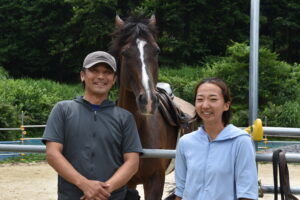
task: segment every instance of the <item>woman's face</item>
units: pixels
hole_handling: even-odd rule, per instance
[[[196,111],[198,115],[202,120],[204,124],[223,125],[222,116],[223,112],[228,110],[230,105],[230,102],[224,102],[224,97],[222,94],[221,87],[220,89],[217,85],[210,83],[204,83],[198,87],[196,95],[195,106]]]

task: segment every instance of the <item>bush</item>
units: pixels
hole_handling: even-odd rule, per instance
[[[285,62],[279,61],[277,55],[269,50],[264,48],[260,48],[259,53],[259,102],[259,109],[262,110],[270,102],[276,105],[279,105],[291,100],[296,100],[299,89],[297,86],[300,80],[300,72],[299,65],[290,65]],[[229,86],[230,87],[233,99],[233,105],[237,105],[241,111],[248,109],[249,83],[249,58],[250,48],[244,43],[234,43],[232,46],[228,47],[227,52],[228,56],[215,62],[206,65],[205,76],[208,77],[213,76],[218,77],[226,81]],[[244,115],[239,117],[244,118]]]
[[[193,67],[187,66],[182,66],[177,69],[166,67],[161,67],[159,74],[159,82],[168,82],[171,86],[175,95],[193,104],[194,104],[194,89],[197,83],[204,78],[215,76],[224,79],[228,84],[231,90],[233,98],[233,102],[232,106],[233,114],[232,123],[238,126],[248,126],[248,117],[249,57],[249,47],[244,43],[235,43],[228,48],[228,56],[219,58],[213,57],[207,57],[205,67],[197,66]],[[15,80],[9,78],[7,72],[0,67],[0,127],[21,127],[20,115],[23,110],[25,114],[24,124],[41,125],[46,123],[49,113],[56,102],[67,99],[71,99],[82,94],[83,92],[81,84],[69,85],[46,80],[21,79]],[[277,55],[266,49],[260,49],[259,88],[259,106],[260,110],[259,115],[268,118],[268,125],[273,126],[281,126],[300,127],[299,117],[300,88],[299,84],[300,80],[300,64],[291,65],[277,60]],[[2,132],[0,136],[0,140],[11,140],[17,137],[19,131]],[[42,132],[41,129],[30,129],[28,137],[41,136]],[[117,88],[113,88],[110,94],[110,100],[117,100],[118,91]]]
[[[21,126],[21,114],[24,110],[24,116],[23,120],[25,125],[42,125],[46,124],[49,115],[55,103],[62,100],[72,99],[83,94],[82,84],[69,85],[62,84],[52,81],[43,79],[39,80],[30,79],[26,78],[27,79],[15,79],[0,80],[0,127],[17,128]],[[17,139],[21,132],[15,131],[3,131],[0,136],[0,140],[12,140]],[[39,137],[43,134],[43,129],[39,129],[27,128],[28,137]],[[117,100],[117,89],[113,88],[110,93],[110,100]]]
[[[8,79],[4,81],[0,81],[0,95],[1,99],[18,113],[20,114],[23,110],[25,115],[24,120],[24,124],[31,125],[41,125],[46,123],[49,114],[54,104],[59,101],[67,99],[71,99],[82,94],[81,84],[76,85],[72,85],[60,84],[59,83],[47,80],[20,79],[16,80],[12,79]],[[37,136],[41,136],[42,131],[37,129],[30,129],[28,137]],[[16,126],[16,122],[9,124],[11,120],[7,119],[1,119],[6,123],[8,127],[12,127]],[[20,121],[17,127],[21,125]]]
[[[300,127],[300,103],[296,101],[297,102],[293,102],[289,101],[281,105],[276,105],[272,103],[268,104],[260,115],[266,117],[267,117],[267,126],[282,127]]]
[[[0,66],[0,80],[4,80],[8,78],[9,77],[8,73],[4,68]]]
[[[0,101],[0,114],[1,112],[0,119],[0,127],[3,128],[12,128],[20,127],[20,119],[18,115],[17,108],[7,103],[3,102],[2,98]],[[20,137],[20,131],[16,131],[12,130],[13,131],[0,131],[0,141],[3,140],[9,141],[11,140],[15,140]]]
[[[242,127],[248,127],[249,125],[248,119],[249,113],[249,111],[247,109],[235,108],[238,107],[233,104],[232,109],[232,116],[231,123],[237,126]]]
[[[292,73],[294,67],[284,62],[279,61],[276,54],[265,48],[261,48],[259,51],[259,98],[260,105],[266,105],[270,101],[278,103],[282,103],[291,98],[295,98],[294,87],[299,79],[298,73]],[[223,79],[227,82],[231,89],[234,99],[238,103],[247,105],[248,99],[249,75],[249,58],[250,48],[244,43],[235,43],[227,49],[228,57],[207,66],[206,76],[216,76]]]
[[[203,71],[202,73],[203,68],[199,66],[195,67],[182,66],[182,67],[177,69],[173,69],[166,67],[160,69],[159,78],[159,82],[166,82],[170,84],[172,88],[174,95],[179,97],[193,104],[194,104],[194,89],[196,85],[203,77]]]

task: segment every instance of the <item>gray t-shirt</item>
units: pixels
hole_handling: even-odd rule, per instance
[[[106,100],[100,105],[98,111],[92,110],[92,105],[81,97],[72,100],[62,101],[55,105],[48,119],[46,128],[43,137],[43,141],[53,141],[63,144],[63,154],[76,170],[88,179],[97,180],[104,182],[109,179],[124,162],[123,157],[123,153],[136,152],[142,152],[142,148],[134,119],[131,113],[117,106],[113,102]],[[83,194],[81,190],[74,185],[68,182],[59,176],[58,179],[58,200],[72,200],[79,199]],[[112,193],[110,200],[117,199],[122,199],[126,192],[125,186]]]

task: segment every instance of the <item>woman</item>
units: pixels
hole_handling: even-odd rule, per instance
[[[176,190],[175,189],[176,200],[237,200],[258,199],[258,191],[257,172],[255,160],[255,152],[251,138],[246,132],[229,123],[230,117],[230,98],[229,89],[223,81],[217,78],[209,78],[201,81],[195,88],[195,107],[198,118],[202,121],[203,125],[197,130],[180,138],[176,153],[175,168]]]

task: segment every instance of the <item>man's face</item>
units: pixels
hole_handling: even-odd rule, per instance
[[[85,81],[85,93],[92,96],[102,97],[103,96],[107,97],[110,90],[114,84],[116,80],[116,77],[114,72],[110,67],[103,63],[99,63],[85,70],[80,73],[81,77],[81,81]]]

